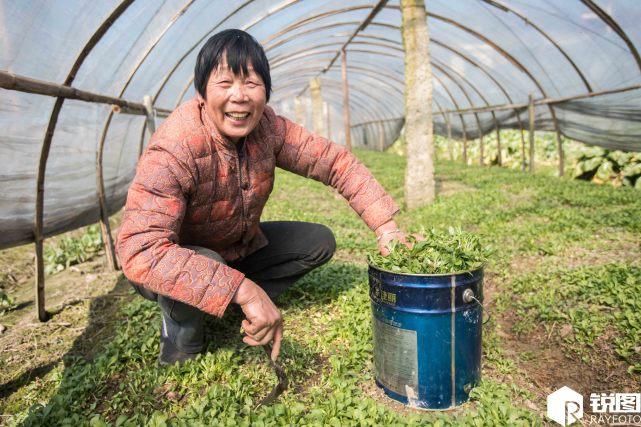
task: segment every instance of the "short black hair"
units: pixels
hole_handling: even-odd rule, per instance
[[[221,62],[223,53],[225,53],[227,63],[235,75],[247,75],[249,63],[253,67],[254,71],[262,78],[266,92],[266,100],[269,101],[271,90],[271,80],[268,60],[262,47],[250,34],[238,29],[229,29],[220,32],[209,38],[200,51],[197,58],[195,69],[194,85],[197,92],[206,100],[206,86],[212,71],[216,70]]]

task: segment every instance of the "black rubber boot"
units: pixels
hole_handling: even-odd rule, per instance
[[[187,353],[180,350],[167,338],[161,335],[160,344],[160,351],[159,355],[158,360],[159,365],[164,366],[172,365],[177,364],[181,364],[189,360],[195,359],[200,353]]]
[[[166,314],[162,313],[163,321],[161,326],[160,349],[158,360],[159,365],[164,366],[177,364],[181,364],[188,360],[195,359],[201,352],[184,352],[177,347],[168,336],[167,325],[168,319],[165,318]]]

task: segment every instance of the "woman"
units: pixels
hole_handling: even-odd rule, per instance
[[[160,363],[169,364],[194,358],[204,347],[203,323],[206,315],[222,316],[230,302],[240,305],[245,317],[242,323],[245,334],[243,341],[250,345],[272,344],[272,360],[278,358],[283,332],[283,319],[272,299],[305,274],[328,261],[336,250],[333,233],[323,225],[298,222],[260,222],[260,215],[272,189],[276,166],[320,181],[337,189],[377,236],[379,249],[384,255],[391,239],[406,239],[392,218],[399,208],[366,168],[347,150],[275,114],[267,104],[271,91],[269,65],[262,47],[248,34],[239,30],[226,30],[211,37],[199,53],[195,70],[196,97],[177,108],[158,129],[137,166],[137,172],[129,191],[117,243],[117,252],[125,275],[141,295],[160,304],[162,316]]]

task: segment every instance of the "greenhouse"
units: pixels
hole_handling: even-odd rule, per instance
[[[641,5],[631,0],[329,0],[201,0],[41,1],[1,2],[0,96],[0,367],[0,425],[509,425],[641,423],[641,26]],[[195,329],[202,344],[182,344]],[[557,403],[576,405],[558,412]]]

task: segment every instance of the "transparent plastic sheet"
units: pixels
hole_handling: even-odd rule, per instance
[[[12,244],[26,243],[33,240],[34,219],[36,195],[36,179],[42,141],[49,118],[49,113],[55,101],[54,98],[11,91],[0,90],[0,157],[2,164],[0,172],[0,232],[0,248]],[[65,203],[60,208],[70,208]]]
[[[72,2],[56,2],[41,0],[28,2],[1,1],[0,6],[0,69],[42,80],[62,82],[76,59],[82,42],[89,39],[96,29],[107,17],[117,5],[117,1],[101,1],[79,0]]]
[[[302,106],[302,120],[308,129],[312,122],[308,85],[311,78],[320,76],[323,98],[328,106],[331,139],[344,143],[342,76],[340,58],[323,71],[376,5],[377,0],[245,0],[237,2],[186,0],[135,0],[116,21],[90,53],[75,77],[74,87],[139,102],[149,94],[160,108],[172,109],[193,96],[193,68],[197,52],[210,35],[227,28],[244,28],[262,43],[272,64],[273,92],[271,104],[280,113],[296,121],[296,97]],[[458,109],[527,102],[527,97],[563,97],[641,84],[641,69],[630,47],[617,31],[579,0],[557,1],[495,0],[427,1],[434,83],[433,104],[435,132],[446,136],[449,127],[452,137],[472,139],[500,128],[528,129],[528,109],[508,110],[470,114],[441,113]],[[107,17],[120,5],[120,1],[90,2],[79,0],[75,2],[0,2],[0,68],[11,73],[61,84],[86,43]],[[378,149],[386,147],[398,137],[403,124],[404,65],[399,0],[391,0],[364,30],[360,31],[347,47],[353,145]],[[66,100],[52,142],[45,183],[45,231],[47,235],[98,220],[95,167],[96,151],[111,109],[107,106]],[[0,193],[0,248],[33,240],[37,163],[55,98],[0,90],[0,159],[3,163]],[[553,104],[560,131],[567,137],[613,149],[641,151],[639,90]],[[120,209],[134,173],[140,145],[148,140],[143,116],[116,114],[107,130],[103,163],[106,195],[110,212]],[[635,0],[592,0],[613,19],[636,47],[641,43],[641,8]],[[549,106],[536,106],[536,129],[556,130]]]

